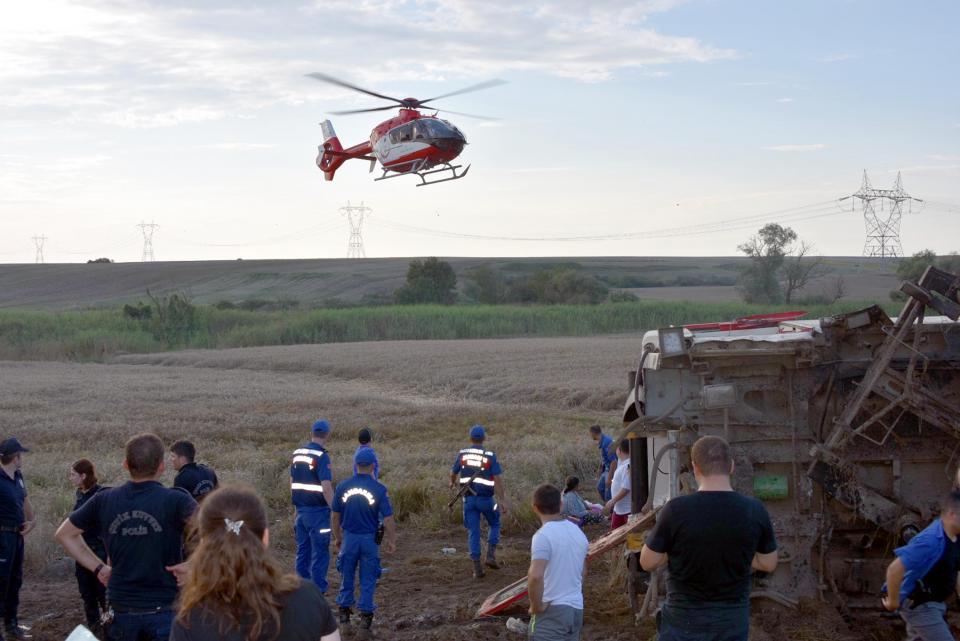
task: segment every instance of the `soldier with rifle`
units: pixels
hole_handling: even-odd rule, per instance
[[[451,470],[450,487],[455,489],[459,484],[460,492],[450,505],[451,509],[458,498],[464,498],[463,517],[464,526],[468,531],[468,545],[474,568],[473,577],[478,580],[485,575],[481,558],[481,516],[487,521],[489,528],[486,566],[495,569],[499,568],[496,558],[496,547],[499,541],[500,517],[507,511],[501,467],[495,453],[484,447],[485,429],[480,425],[474,425],[470,431],[471,445],[460,450]]]

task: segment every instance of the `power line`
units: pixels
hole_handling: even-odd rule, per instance
[[[910,196],[903,188],[901,173],[899,171],[892,189],[876,189],[872,187],[866,171],[864,169],[862,185],[857,192],[839,200],[856,199],[860,201],[866,228],[866,238],[862,255],[873,257],[902,257],[903,253],[900,236],[901,221],[904,202],[908,203],[911,213],[913,202],[923,203],[921,199]],[[889,202],[888,212],[884,214],[885,202]],[[874,201],[879,201],[879,213]]]
[[[42,264],[45,262],[43,250],[45,241],[49,239],[44,235],[34,235],[32,239],[35,245],[35,264]]]
[[[153,235],[156,229],[160,226],[152,222],[150,223],[144,223],[142,222],[137,225],[142,231],[144,244],[143,245],[142,262],[154,262]]]
[[[622,240],[663,238],[721,232],[746,228],[774,219],[778,222],[794,222],[837,215],[844,213],[837,205],[838,200],[829,200],[816,203],[705,223],[701,223],[677,227],[628,231],[610,234],[567,236],[519,236],[493,235],[458,232],[421,227],[382,219],[378,219],[377,223],[397,231],[446,238],[505,241],[540,242],[618,241]]]
[[[362,201],[359,206],[351,206],[349,200],[346,206],[340,208],[341,215],[345,216],[350,226],[350,234],[348,246],[347,258],[366,258],[363,242],[362,233],[362,227],[364,218],[372,213],[372,209],[364,205]]]

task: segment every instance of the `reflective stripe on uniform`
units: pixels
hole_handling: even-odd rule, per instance
[[[495,485],[495,481],[477,477],[472,480],[472,482],[487,486],[494,487]],[[471,479],[469,478],[460,478],[460,484],[466,484],[471,482]]]
[[[294,464],[301,463],[305,463],[313,467],[316,463],[316,459],[310,456],[302,455],[294,455],[292,463]]]
[[[304,490],[306,491],[323,493],[323,489],[322,485],[305,483],[291,482],[291,490]]]
[[[471,454],[484,455],[485,451],[481,448],[465,448],[460,451],[460,455],[467,454]],[[491,453],[486,453],[489,454]]]
[[[308,448],[298,448],[292,453],[295,455],[308,455],[312,456],[321,457],[325,452],[320,450],[316,450]]]
[[[331,533],[332,529],[330,528],[323,528],[325,529],[320,529],[317,531],[321,534],[326,534]]]

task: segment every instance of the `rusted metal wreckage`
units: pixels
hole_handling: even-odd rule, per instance
[[[892,320],[879,306],[815,321],[796,320],[667,328],[645,333],[638,368],[629,375],[629,395],[623,411],[624,437],[631,439],[633,518],[644,521],[624,540],[630,574],[627,583],[632,606],[639,615],[651,615],[662,597],[663,569],[651,576],[641,571],[637,560],[643,533],[655,521],[654,511],[671,497],[696,490],[689,449],[700,435],[719,435],[731,442],[735,463],[733,483],[736,490],[763,500],[771,515],[780,548],[780,565],[771,575],[755,574],[752,596],[795,607],[804,597],[831,600],[841,609],[875,606],[893,548],[906,542],[937,515],[939,498],[953,487],[960,458],[960,313],[960,277],[931,266],[917,283],[904,283],[900,290],[908,297],[899,316]],[[485,606],[497,601],[494,594]]]

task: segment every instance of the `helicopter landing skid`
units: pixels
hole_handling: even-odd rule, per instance
[[[417,187],[430,185],[459,179],[465,177],[470,169],[470,164],[461,170],[458,174],[457,170],[463,165],[452,165],[445,163],[443,167],[426,171],[420,171],[423,163],[419,163],[409,170],[405,172],[399,172],[389,176],[385,169],[384,175],[373,180],[381,180],[408,175],[416,175],[421,179],[421,183],[417,185]],[[432,175],[443,173],[450,172],[451,175],[445,178],[429,180],[425,177]]]

